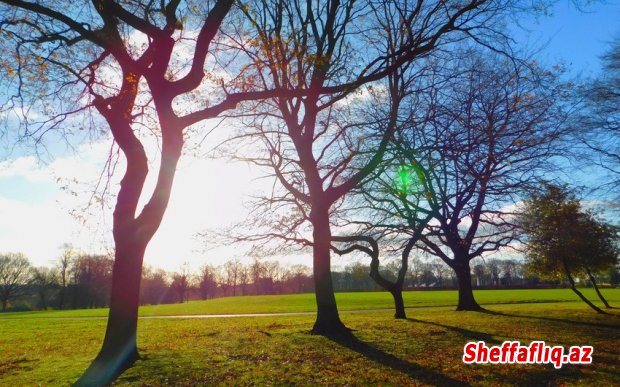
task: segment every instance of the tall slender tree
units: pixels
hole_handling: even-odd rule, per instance
[[[2,253],[0,256],[0,300],[2,303],[2,312],[6,311],[9,302],[19,294],[28,283],[31,277],[31,264],[24,254],[20,253]]]
[[[63,244],[61,256],[57,259],[56,267],[58,272],[60,289],[59,294],[58,305],[59,309],[63,309],[66,307],[67,299],[67,291],[69,283],[70,277],[70,268],[75,258],[75,252],[70,244]]]

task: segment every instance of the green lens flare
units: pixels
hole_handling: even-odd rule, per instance
[[[424,192],[424,176],[420,168],[415,164],[409,164],[407,165],[402,165],[396,170],[395,187],[400,194],[404,194],[406,195]]]

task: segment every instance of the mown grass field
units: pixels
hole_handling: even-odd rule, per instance
[[[534,291],[477,291],[476,296],[493,314],[473,312],[456,312],[451,305],[455,303],[456,292],[407,292],[408,320],[394,320],[390,311],[371,310],[392,306],[389,295],[381,293],[351,293],[337,295],[341,310],[367,309],[363,312],[342,313],[342,319],[353,331],[357,341],[338,342],[308,333],[314,317],[309,315],[220,318],[181,318],[141,319],[139,325],[139,346],[143,359],[117,380],[117,385],[291,385],[467,385],[620,385],[620,309],[613,309],[607,317],[596,314],[567,290],[538,290]],[[105,319],[79,318],[104,314],[104,310],[0,314],[0,385],[68,385],[76,379],[97,353],[105,328]],[[594,345],[593,365],[566,365],[557,370],[551,365],[464,365],[461,361],[465,342],[483,340],[489,345],[518,339],[523,345],[535,340],[545,340],[548,345]],[[163,306],[141,308],[141,315],[161,315],[294,312],[313,311],[313,295],[263,297],[239,297]],[[612,305],[620,306],[620,290],[603,290]]]
[[[140,316],[199,315],[223,314],[287,313],[312,312],[316,310],[314,294],[308,293],[293,295],[243,296],[220,298],[203,301],[192,301],[180,304],[149,305],[140,307]],[[572,302],[580,300],[570,289],[517,289],[515,290],[477,290],[474,295],[480,304],[544,303],[549,302]],[[393,299],[388,292],[357,292],[355,293],[336,293],[339,310],[367,310],[393,308]],[[444,291],[410,291],[402,293],[407,307],[424,307],[457,306],[457,292],[452,290]],[[0,314],[0,319],[9,318],[87,317],[105,317],[108,313],[107,309],[83,309],[81,310],[24,312]],[[606,289],[602,291],[609,300],[620,300],[620,289]],[[592,289],[583,289],[583,293],[595,303],[598,298]]]

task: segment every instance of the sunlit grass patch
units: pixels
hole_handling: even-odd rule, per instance
[[[316,307],[314,294],[307,294],[227,297],[200,301],[192,301],[180,304],[149,305],[140,307],[140,316],[194,315],[203,314],[283,313],[314,312]],[[490,304],[581,302],[570,289],[513,289],[511,290],[474,290],[475,297],[481,305]],[[353,293],[335,293],[340,311],[355,310],[388,309],[393,308],[393,299],[388,292],[357,292]],[[443,291],[407,291],[403,293],[406,307],[456,306],[458,294],[453,289]],[[94,309],[6,313],[0,313],[0,319],[30,317],[28,318],[71,317],[106,317],[108,309]],[[611,304],[620,306],[620,289],[604,289],[603,292]],[[583,293],[596,304],[600,304],[593,289],[582,289]]]
[[[518,384],[523,385],[559,384],[572,385],[619,385],[620,311],[614,309],[609,316],[600,316],[578,302],[495,305],[489,308],[492,313],[457,312],[451,307],[410,309],[408,320],[394,320],[390,311],[370,311],[359,313],[342,313],[342,319],[352,330],[356,340],[334,341],[324,337],[308,334],[314,319],[313,315],[193,319],[141,319],[139,325],[139,347],[143,358],[117,380],[117,385],[327,385],[457,385],[461,384],[492,385]],[[0,321],[2,336],[0,343],[0,379],[3,385],[68,385],[76,379],[95,355],[103,337],[105,319],[22,319]],[[464,343],[478,340],[497,345],[505,340],[518,340],[525,344],[533,340],[544,340],[551,345],[594,345],[593,365],[567,365],[558,370],[551,365],[464,365],[461,361]]]

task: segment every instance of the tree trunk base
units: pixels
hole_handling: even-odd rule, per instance
[[[119,348],[117,350],[104,352],[103,349],[84,373],[76,382],[73,386],[84,387],[90,387],[107,386],[126,370],[132,366],[140,357],[135,345],[131,345],[124,347],[127,349]]]
[[[474,297],[469,264],[469,260],[465,262],[452,267],[457,277],[458,283],[458,294],[457,311],[486,311],[477,302]]]
[[[399,312],[395,313],[394,318],[397,319],[407,319],[407,317],[405,313],[404,312],[402,313],[397,313]]]
[[[314,335],[320,335],[328,337],[346,337],[351,335],[351,330],[344,325],[338,318],[337,320],[333,321],[323,321],[317,320],[314,325],[310,333]]]
[[[456,311],[485,311],[487,310],[479,305],[480,304],[475,303],[474,304],[462,305],[458,305],[456,309]]]
[[[402,289],[396,285],[392,289],[388,289],[392,295],[394,300],[395,306],[395,316],[394,314],[395,319],[407,319],[404,305],[404,301],[402,295]]]

